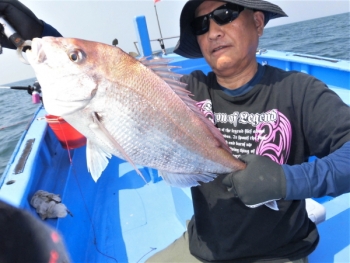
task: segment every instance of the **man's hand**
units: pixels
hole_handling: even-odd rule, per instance
[[[244,155],[239,158],[247,164],[246,168],[229,174],[223,179],[223,184],[227,186],[229,191],[232,191],[246,205],[253,205],[265,202],[267,201],[280,199],[285,197],[286,193],[286,180],[284,172],[281,165],[264,156],[254,155]]]
[[[4,16],[7,21],[16,31],[24,40],[31,40],[36,37],[41,37],[44,27],[43,22],[36,17],[33,12],[17,0],[0,0],[0,16]],[[16,49],[15,45],[10,42],[4,34],[0,33],[0,40],[1,46],[12,49]]]

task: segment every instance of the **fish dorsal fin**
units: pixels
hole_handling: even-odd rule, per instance
[[[185,83],[181,82],[182,75],[171,71],[174,68],[181,68],[177,66],[173,66],[169,65],[171,59],[160,58],[154,59],[148,59],[146,56],[139,61],[149,68],[156,74],[166,82],[172,89],[183,101],[206,125],[217,140],[218,144],[217,146],[221,147],[227,151],[231,154],[231,150],[228,146],[226,141],[221,133],[209,119],[205,117],[205,116],[196,105],[196,101],[189,97],[193,96],[191,92],[184,88],[188,85]]]

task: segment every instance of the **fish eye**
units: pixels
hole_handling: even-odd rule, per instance
[[[82,61],[82,60],[85,56],[85,54],[80,50],[75,49],[77,50],[73,50],[69,52],[68,53],[69,59],[73,62],[77,63]]]
[[[79,56],[75,53],[71,53],[70,55],[70,59],[73,61],[77,61],[78,57]]]

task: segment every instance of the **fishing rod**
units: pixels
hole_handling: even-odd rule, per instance
[[[29,48],[31,45],[31,41],[29,40],[24,40],[15,30],[6,20],[4,16],[0,16],[0,33],[4,34],[17,48],[16,51],[19,58],[23,63],[28,64],[29,64],[23,56],[22,52],[23,48],[28,46]],[[2,52],[2,47],[0,42],[0,55]]]
[[[0,16],[0,30],[3,34],[7,36],[8,38],[17,48],[22,46],[23,45],[25,41],[14,29],[10,24],[6,21],[4,16]]]
[[[4,16],[0,16],[0,33],[4,34],[17,48],[17,53],[21,61],[27,64],[29,63],[23,58],[22,50],[24,46],[30,46],[30,41],[27,40],[27,41],[22,38],[15,30],[6,20]],[[30,85],[26,87],[22,86],[2,87],[0,85],[0,89],[26,90],[32,97],[32,101],[34,104],[38,104],[42,101],[41,92],[41,87],[38,81],[35,81],[33,85]],[[2,47],[0,42],[0,55],[2,52]]]
[[[6,89],[21,90],[25,90],[29,93],[28,94],[32,96],[32,102],[35,104],[37,104],[41,102],[42,101],[41,92],[41,87],[38,81],[35,81],[33,85],[23,86],[0,86],[0,89]]]
[[[27,87],[23,86],[0,86],[0,89],[7,89],[22,90],[26,90],[32,97],[32,102],[33,104],[37,104],[41,102],[42,101],[41,92],[41,87],[38,81],[35,81],[33,85],[28,85]],[[17,122],[7,126],[0,126],[0,131],[23,123],[28,123],[29,120],[25,120],[23,121]]]

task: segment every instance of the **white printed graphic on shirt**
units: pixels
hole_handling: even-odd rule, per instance
[[[231,114],[223,113],[212,113],[212,103],[209,99],[196,104],[204,114],[217,126],[223,135],[232,151],[233,154],[236,158],[243,154],[255,154],[269,157],[276,162],[280,164],[283,164],[287,162],[289,156],[291,145],[292,131],[290,122],[285,115],[280,112],[276,109],[273,109],[263,113],[235,112]]]

